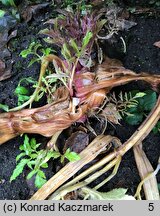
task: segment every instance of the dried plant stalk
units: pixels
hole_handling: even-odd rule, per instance
[[[135,145],[143,141],[153,128],[159,119],[160,117],[160,95],[155,106],[149,115],[146,119],[133,135],[121,146],[116,150],[107,155],[106,157],[101,160],[101,164],[104,165],[118,156],[122,156],[130,149]],[[74,174],[80,169],[74,169],[73,163],[69,163],[63,168],[55,175],[40,189],[33,195],[31,199],[34,200],[45,199],[54,191],[68,179],[72,176],[71,173],[72,171]],[[88,147],[81,153],[81,157],[83,158],[84,157],[82,153],[86,152],[88,154],[84,156],[89,158],[85,161],[85,165],[88,159],[90,160],[93,155],[92,156],[93,151],[87,151]],[[82,165],[81,160],[77,162],[75,162],[77,167],[77,163],[80,168],[84,165],[84,162]],[[63,179],[63,180],[60,184],[61,179]]]
[[[142,148],[142,142],[141,144],[134,146],[133,149],[136,162],[138,171],[140,176],[142,181],[148,174],[149,174],[154,172],[153,168],[145,153]],[[153,174],[149,179],[144,182],[143,186],[146,200],[159,200],[159,194],[156,177]]]
[[[110,136],[111,135],[106,136],[102,135],[98,135],[93,141],[79,154],[81,158],[79,161],[74,162],[70,162],[57,173],[45,184],[31,197],[31,200],[43,200],[45,199],[53,192],[71,177],[78,171],[86,164],[87,164],[95,158],[97,157],[97,155],[104,151],[106,147],[110,142],[114,140],[114,137]]]
[[[73,184],[73,181],[68,182],[68,183],[61,187],[54,193],[49,197],[49,200],[59,200],[63,197],[68,193],[76,190],[88,185],[89,184],[106,172],[121,161],[121,160],[120,156],[119,158],[117,157],[103,168],[100,170],[96,172],[87,178],[80,182],[76,183],[74,180],[75,184]],[[112,173],[109,177],[109,180],[107,177],[108,182],[113,176]],[[82,179],[82,175],[80,179],[79,176],[77,176],[80,181]],[[103,181],[102,184],[103,186]],[[99,166],[98,168],[100,168]],[[94,189],[96,189],[95,187]]]

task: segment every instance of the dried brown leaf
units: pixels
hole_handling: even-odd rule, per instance
[[[155,46],[159,48],[160,48],[160,41],[158,41],[154,43],[154,47]]]
[[[102,116],[106,117],[106,118],[108,121],[113,123],[114,124],[119,124],[119,120],[121,120],[121,117],[115,105],[116,104],[110,103],[103,109],[103,110],[101,114]]]
[[[43,9],[49,5],[49,3],[41,3],[43,4],[31,5],[24,5],[22,10],[21,8],[21,15],[26,22],[28,22],[32,19],[33,15],[34,15],[39,12],[39,11]]]
[[[4,61],[0,59],[0,81],[7,79],[11,76],[11,74],[12,64],[10,63],[7,68],[6,65]]]
[[[63,150],[64,154],[68,148],[72,149],[70,150],[75,152],[78,153],[79,153],[88,146],[89,142],[89,138],[87,134],[86,133],[81,131],[76,131],[78,132],[72,133],[72,134],[67,140],[65,143]]]

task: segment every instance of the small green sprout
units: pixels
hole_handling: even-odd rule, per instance
[[[18,106],[19,106],[24,103],[24,102],[29,100],[30,96],[30,92],[29,91],[26,87],[22,86],[22,82],[24,84],[30,84],[34,85],[33,84],[35,85],[37,83],[33,78],[29,77],[28,78],[24,78],[20,80],[17,87],[16,88],[14,94],[15,92],[15,94],[18,98]]]
[[[55,159],[60,158],[61,162],[63,162],[65,157],[66,158],[72,162],[80,159],[80,157],[77,153],[73,152],[71,152],[68,148],[64,155],[60,154],[60,152],[46,149],[42,149],[40,150],[38,149],[41,144],[37,143],[35,138],[28,139],[30,138],[25,134],[24,139],[24,143],[18,148],[22,151],[21,152],[16,158],[17,165],[12,174],[10,178],[10,182],[16,179],[23,171],[26,165],[31,170],[27,176],[27,180],[35,176],[35,186],[38,188],[42,187],[45,182],[47,181],[46,178],[44,171],[41,169],[45,169],[48,168],[48,161],[51,159]]]
[[[22,58],[27,58],[29,54],[30,55],[34,55],[34,57],[30,62],[28,66],[29,67],[36,62],[40,62],[43,57],[48,55],[52,52],[53,52],[55,51],[50,48],[45,48],[47,49],[43,48],[43,47],[40,43],[32,42],[27,49],[21,51],[20,56],[22,56]],[[42,54],[41,55],[39,54],[38,53],[38,52]]]

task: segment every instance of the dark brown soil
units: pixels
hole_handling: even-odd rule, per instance
[[[160,73],[160,49],[156,48],[153,43],[160,40],[160,17],[144,15],[133,16],[132,19],[138,24],[127,32],[123,32],[122,34],[127,46],[127,54],[122,53],[122,44],[115,44],[109,47],[104,47],[104,49],[109,56],[118,58],[122,60],[125,67],[133,70],[137,72],[143,71],[151,73]],[[14,61],[13,74],[11,78],[4,81],[0,82],[0,103],[7,104],[10,108],[17,105],[17,99],[14,93],[14,91],[19,81],[23,77],[33,76],[37,80],[39,72],[39,64],[35,63],[32,67],[26,68],[30,59],[24,59],[19,57],[19,53],[29,45],[34,40],[38,40],[43,43],[40,37],[37,33],[44,28],[43,23],[51,13],[51,8],[47,7],[43,13],[47,12],[44,18],[42,15],[37,16],[27,23],[23,22],[20,23],[14,28],[19,30],[16,38],[11,40],[10,47],[12,53],[12,57]],[[29,198],[31,192],[25,178],[25,171],[14,181],[10,184],[9,179],[16,165],[16,157],[19,153],[19,145],[23,143],[22,137],[17,137],[0,146],[0,199],[16,199],[20,200]],[[129,193],[133,195],[140,180],[134,158],[133,152],[131,149],[123,158],[121,165],[117,174],[108,184],[101,188],[102,191],[107,191],[118,187],[128,188]],[[160,135],[151,133],[144,141],[144,149],[148,157],[154,168],[156,168],[157,162],[160,155]],[[122,125],[114,127],[109,126],[108,130],[112,135],[116,135],[123,142],[127,140],[133,133],[136,129],[136,127],[127,125],[122,121]],[[127,91],[131,89],[136,89],[145,90],[149,88],[149,86],[140,82],[130,84],[117,89],[117,91],[120,89],[124,91]],[[55,173],[55,164],[51,162],[48,169],[46,169],[47,180]],[[123,1],[125,5],[134,6],[134,2],[136,2],[136,5],[146,6],[148,1],[131,1]],[[37,135],[33,135],[30,137],[36,137],[37,140],[41,142],[45,141],[45,138]],[[40,104],[36,104],[33,106],[39,106],[45,104],[45,99]],[[156,176],[158,181],[160,184],[160,173]]]

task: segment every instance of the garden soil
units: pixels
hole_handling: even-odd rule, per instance
[[[127,51],[124,55],[123,50],[123,45],[120,40],[117,44],[108,45],[104,45],[103,49],[109,57],[118,58],[122,61],[125,67],[136,72],[147,72],[153,74],[160,74],[160,49],[159,49],[153,45],[156,41],[160,41],[160,16],[147,14],[134,15],[130,18],[138,24],[127,32],[120,33],[126,43],[126,47]],[[13,66],[12,74],[11,78],[0,82],[0,103],[6,104],[11,108],[17,106],[17,99],[14,93],[14,91],[20,79],[26,77],[32,77],[38,80],[40,65],[36,63],[30,67],[27,66],[31,58],[24,59],[19,56],[20,52],[26,48],[33,41],[39,41],[45,46],[38,32],[42,29],[44,29],[44,22],[49,18],[52,8],[46,7],[42,12],[35,17],[34,17],[27,23],[23,21],[17,24],[14,30],[17,29],[17,36],[9,41],[9,47],[12,54]],[[25,177],[27,170],[24,171],[15,181],[11,182],[9,180],[12,173],[16,165],[16,157],[20,152],[19,147],[23,142],[23,137],[17,137],[0,146],[0,199],[24,200],[29,199],[35,190],[31,182],[27,182]],[[132,149],[126,153],[122,160],[120,167],[116,176],[100,189],[103,191],[108,191],[115,188],[128,188],[128,193],[134,195],[137,186],[140,181]],[[147,138],[143,142],[143,148],[154,169],[156,168],[159,156],[160,156],[160,134],[155,135],[152,131]],[[118,137],[123,143],[133,134],[137,127],[128,125],[122,121],[121,125],[114,127],[110,125],[106,132]],[[128,91],[132,89],[147,90],[149,86],[141,82],[136,82],[117,88],[116,91]],[[53,176],[56,171],[56,163],[50,162],[48,167],[45,172],[48,179]],[[30,137],[36,137],[37,141],[46,144],[48,139],[45,138],[39,135],[30,135]],[[148,1],[135,1],[137,6],[147,7],[146,2]],[[91,186],[93,186],[109,175],[106,174],[95,181]],[[123,6],[135,7],[135,4],[128,5],[128,1],[124,1]],[[39,104],[37,103],[33,106],[40,106],[45,104],[45,98]],[[92,126],[96,131],[96,120],[93,120]],[[158,181],[160,184],[160,172],[157,176]]]

